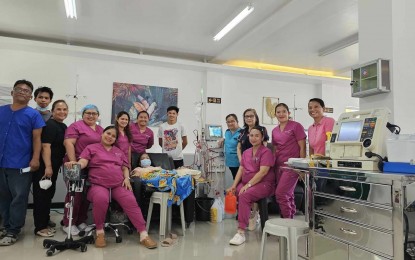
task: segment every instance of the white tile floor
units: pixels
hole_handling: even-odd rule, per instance
[[[229,241],[236,232],[237,222],[235,219],[226,219],[221,223],[199,222],[193,222],[187,230],[185,237],[181,236],[181,229],[179,225],[173,223],[173,232],[179,235],[177,243],[170,247],[158,247],[157,249],[149,250],[138,244],[139,239],[137,234],[128,235],[124,231],[123,238],[123,242],[119,244],[115,243],[115,238],[107,234],[107,247],[103,249],[97,249],[92,245],[88,245],[88,251],[84,252],[70,250],[55,253],[51,258],[57,260],[61,259],[72,260],[134,259],[165,260],[188,259],[208,260],[215,259],[258,259],[260,254],[261,238],[262,234],[259,224],[255,231],[247,231],[247,242],[240,246],[233,246],[229,245]],[[12,246],[4,247],[0,247],[0,260],[28,259],[33,260],[46,258],[45,250],[42,245],[43,238],[33,235],[33,222],[32,211],[28,209],[26,223],[18,242]],[[278,239],[271,235],[268,239],[266,251],[266,259],[276,259],[278,256]],[[64,240],[65,235],[58,225],[63,216],[53,211],[51,214],[52,220],[56,222],[59,227],[54,239],[59,240]],[[150,228],[150,234],[154,240],[159,240],[158,233],[158,224],[152,222]],[[304,252],[304,240],[300,241],[300,252]],[[300,219],[304,219],[304,216],[296,216]]]

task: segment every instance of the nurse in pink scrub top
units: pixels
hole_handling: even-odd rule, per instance
[[[66,154],[65,161],[77,162],[81,153],[85,149],[87,145],[100,142],[101,136],[103,132],[103,128],[96,124],[99,116],[99,109],[94,105],[88,104],[81,111],[82,115],[82,119],[73,123],[66,129],[64,143]],[[72,220],[72,226],[70,231],[72,235],[78,235],[80,231],[86,230],[87,226],[85,223],[87,219],[87,213],[89,205],[88,201],[84,199],[83,194],[78,192],[79,193],[75,193]],[[68,226],[69,222],[68,217],[68,210],[65,206],[63,220],[64,226],[63,230],[69,233]],[[66,194],[65,203],[69,202],[69,194]]]
[[[290,120],[289,119],[290,112],[288,107],[285,103],[281,103],[276,106],[275,113],[279,124],[272,130],[272,143],[275,149],[275,164],[277,180],[277,186],[275,192],[276,199],[279,205],[282,218],[293,218],[296,212],[296,207],[294,201],[294,190],[299,176],[294,172],[288,169],[283,169],[284,163],[288,161],[289,158],[305,158],[306,154],[306,135],[303,127],[300,123]]]
[[[151,129],[147,127],[149,120],[149,114],[145,111],[140,111],[137,116],[137,122],[130,124],[130,131],[132,135],[131,152],[132,150],[132,159],[131,163],[133,168],[137,167],[137,163],[140,155],[146,152],[146,149],[150,149],[154,143],[154,134]]]
[[[332,132],[335,121],[333,118],[328,117],[324,116],[323,112],[324,112],[325,105],[323,100],[318,98],[313,98],[309,100],[308,107],[308,111],[310,116],[314,119],[314,123],[308,128],[309,150],[309,154],[312,155],[312,154],[325,155],[325,143],[327,138],[326,133],[328,132]]]
[[[130,118],[129,114],[124,111],[122,111],[117,114],[116,119],[115,126],[118,130],[118,136],[117,140],[114,145],[124,152],[125,155],[128,160],[128,161],[131,166],[131,147],[132,137],[129,126]]]
[[[249,220],[253,203],[263,198],[269,197],[274,193],[275,187],[275,175],[273,170],[274,160],[271,150],[264,146],[263,142],[265,137],[263,128],[259,126],[254,126],[249,133],[249,141],[252,145],[252,147],[247,149],[242,155],[239,169],[232,186],[226,191],[236,193],[238,200],[238,229],[236,233],[229,243],[232,245],[242,245],[245,241],[245,230],[249,223]]]
[[[87,196],[88,200],[92,202],[93,216],[96,227],[96,233],[95,246],[99,248],[106,247],[106,242],[104,228],[104,224],[109,204],[110,197],[117,201],[127,215],[131,222],[138,231],[140,238],[140,243],[148,248],[156,248],[157,244],[148,236],[144,219],[141,211],[132,192],[129,174],[130,165],[126,157],[124,152],[114,145],[117,138],[117,130],[115,126],[107,126],[103,133],[100,142],[89,145],[81,152],[79,162],[67,162],[64,167],[72,167],[74,163],[81,164],[81,170],[89,166],[88,179],[91,184]]]

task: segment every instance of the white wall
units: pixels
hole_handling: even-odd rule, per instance
[[[185,151],[187,158],[195,151],[193,130],[200,130],[201,126],[195,114],[195,104],[203,100],[204,105],[202,113],[206,123],[214,123],[221,124],[226,127],[225,116],[230,113],[234,113],[238,115],[242,127],[242,114],[245,109],[251,107],[256,109],[261,117],[262,107],[262,96],[278,97],[280,102],[287,103],[289,107],[293,107],[294,95],[296,95],[296,106],[302,110],[296,110],[296,120],[308,127],[312,121],[307,112],[307,101],[313,97],[323,97],[332,108],[337,104],[355,104],[350,95],[348,80],[337,80],[301,75],[236,68],[219,65],[156,57],[80,47],[70,46],[0,37],[0,85],[11,86],[16,80],[24,78],[33,82],[36,87],[43,85],[51,87],[55,93],[54,99],[66,99],[69,105],[70,112],[74,112],[74,99],[65,97],[75,93],[77,75],[79,75],[79,95],[88,97],[86,99],[80,98],[77,107],[78,112],[85,104],[94,103],[100,108],[102,125],[109,125],[111,120],[112,90],[113,82],[122,82],[175,88],[179,89],[178,104],[180,110],[179,119],[187,128],[189,144]],[[208,96],[218,97],[222,98],[222,104],[205,104]],[[323,95],[327,90],[324,86],[328,81],[335,93],[343,92],[341,96],[333,94]],[[157,142],[149,152],[157,152],[162,151]],[[66,121],[67,125],[73,122],[73,114]],[[62,201],[58,193],[54,201]],[[276,126],[267,125],[269,132]],[[153,129],[156,136],[158,129]]]
[[[341,113],[346,105],[356,105],[356,99],[350,98],[349,81],[329,79],[284,73],[258,71],[249,69],[232,68],[225,66],[154,57],[102,50],[0,37],[0,85],[11,85],[18,79],[24,78],[32,81],[35,86],[45,85],[51,87],[55,93],[54,99],[63,98],[67,100],[70,107],[70,112],[74,112],[74,99],[66,96],[75,93],[77,74],[79,78],[78,84],[80,96],[86,96],[86,99],[80,98],[77,105],[78,112],[85,104],[93,103],[97,105],[101,111],[100,118],[103,126],[110,125],[112,89],[113,82],[121,82],[177,88],[179,89],[178,105],[180,109],[179,119],[187,128],[189,141],[189,145],[185,152],[190,153],[194,152],[193,140],[196,140],[192,130],[201,130],[195,114],[195,103],[201,102],[201,89],[203,89],[203,115],[206,123],[216,123],[225,125],[225,116],[230,113],[238,114],[242,126],[242,113],[247,108],[255,108],[261,119],[262,107],[262,96],[277,97],[291,108],[294,106],[294,95],[296,95],[296,120],[303,124],[307,128],[312,122],[307,111],[307,101],[313,97],[322,97],[330,107],[335,107],[335,113]],[[222,97],[222,104],[206,104],[206,96]],[[161,151],[160,147],[156,144],[150,151],[154,152]],[[73,123],[73,114],[66,120],[66,124]],[[270,132],[275,125],[265,125]],[[153,129],[156,134],[158,129]]]

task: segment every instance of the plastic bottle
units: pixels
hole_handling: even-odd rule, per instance
[[[230,192],[226,194],[225,199],[225,212],[228,214],[235,214],[237,209],[236,210],[237,201],[236,196],[231,192]]]
[[[223,209],[221,205],[220,199],[218,198],[216,198],[210,210],[211,218],[211,222],[215,223],[222,222],[223,218]]]

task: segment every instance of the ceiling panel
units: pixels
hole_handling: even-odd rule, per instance
[[[358,51],[356,44],[339,52],[322,57],[318,56],[319,50],[358,32],[357,9],[357,0],[261,0],[251,1],[255,8],[254,12],[219,42],[214,42],[211,37],[247,5],[249,1],[235,0],[168,0],[77,0],[78,20],[66,19],[63,0],[0,0],[0,35],[65,43],[156,55],[198,60],[206,60],[217,63],[229,60],[246,60],[304,68],[337,71],[356,64]]]

